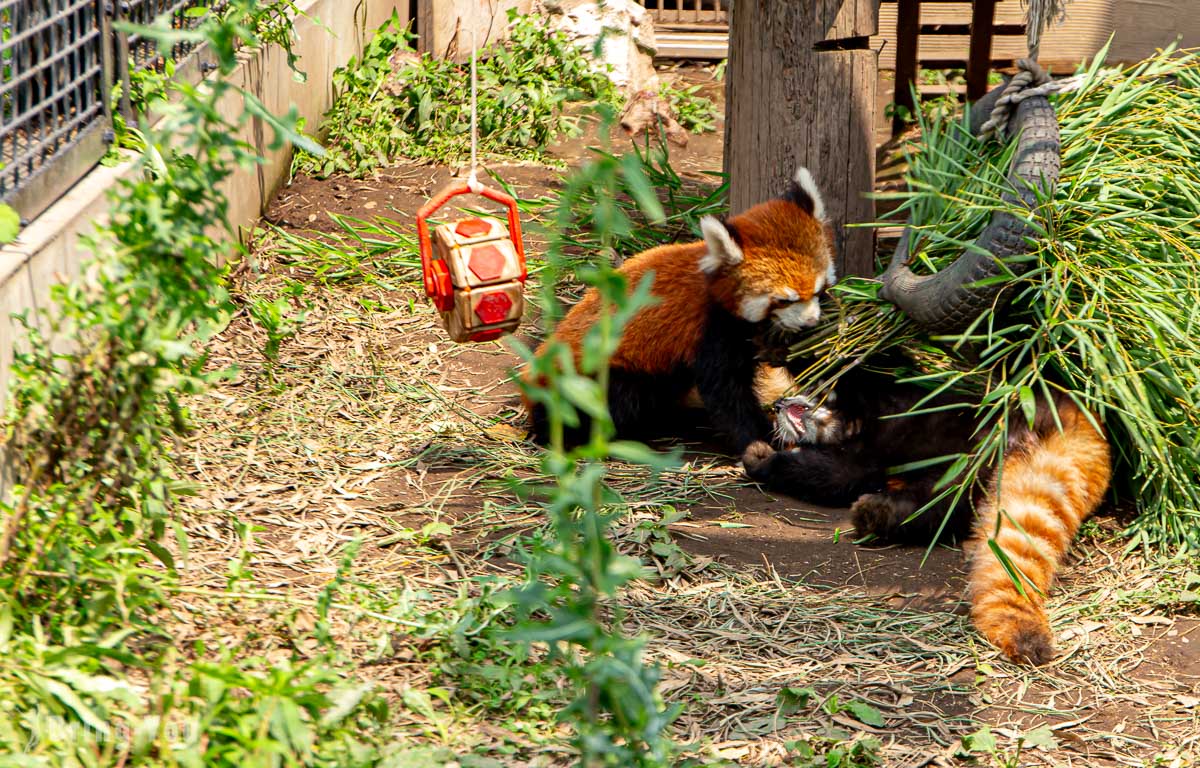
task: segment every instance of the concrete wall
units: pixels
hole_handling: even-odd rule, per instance
[[[51,284],[75,278],[87,253],[79,244],[79,235],[92,232],[108,213],[107,193],[120,178],[134,173],[132,162],[115,167],[98,166],[23,230],[15,242],[0,248],[0,401],[6,402],[14,342],[22,336],[22,329],[10,315],[28,313],[32,317],[48,304]],[[319,123],[333,101],[332,71],[360,53],[365,39],[395,11],[407,22],[408,0],[301,0],[297,4],[308,18],[301,17],[294,23],[299,39],[295,48],[308,80],[297,83],[288,67],[284,51],[274,48],[246,55],[231,80],[256,95],[273,112],[282,113],[295,104],[311,132]],[[232,223],[246,230],[253,226],[276,189],[287,179],[291,156],[289,148],[266,154],[272,135],[257,119],[247,124],[245,138],[267,155],[267,162],[253,169],[236,171],[226,185]],[[230,117],[242,111],[240,95],[222,106]],[[179,76],[200,72],[195,61],[179,68]],[[195,55],[204,58],[203,49]]]

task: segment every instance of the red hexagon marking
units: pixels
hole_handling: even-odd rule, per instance
[[[455,229],[455,233],[464,238],[474,238],[490,233],[492,228],[490,223],[478,218],[472,218],[459,221]]]
[[[497,291],[485,295],[477,304],[474,311],[481,321],[486,324],[501,322],[505,320],[513,305],[511,298],[505,292]]]
[[[475,333],[470,336],[470,341],[476,342],[489,341],[500,337],[505,334],[508,330],[501,328],[497,329],[492,329]]]
[[[488,281],[497,279],[502,275],[505,262],[504,254],[495,245],[483,245],[471,249],[468,261],[469,267],[478,279]]]

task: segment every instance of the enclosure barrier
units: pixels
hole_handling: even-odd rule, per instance
[[[129,117],[131,84],[138,70],[162,68],[164,62],[153,40],[115,29],[115,22],[124,21],[144,26],[165,15],[174,30],[194,27],[202,16],[193,9],[214,7],[220,0],[133,0],[129,2],[107,2],[103,0],[0,0],[0,197],[0,201],[12,206],[25,222],[32,220],[97,164],[113,140],[110,96],[120,83],[120,107]],[[190,53],[191,44],[183,41],[173,47],[169,54],[177,61]]]
[[[637,0],[651,15],[656,25],[727,25],[729,0]]]

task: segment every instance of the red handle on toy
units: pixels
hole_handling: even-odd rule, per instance
[[[427,295],[441,311],[448,311],[452,303],[452,289],[448,270],[443,262],[434,263],[432,259],[432,246],[427,219],[453,197],[473,192],[466,181],[458,181],[450,184],[431,199],[417,213],[416,218],[425,289]],[[509,233],[521,264],[521,281],[527,277],[517,204],[514,198],[502,192],[479,186],[476,193],[507,207]]]

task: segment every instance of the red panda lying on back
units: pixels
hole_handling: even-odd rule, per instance
[[[765,442],[750,445],[742,460],[748,475],[773,490],[807,502],[835,506],[848,505],[857,537],[872,535],[881,543],[929,543],[945,535],[958,539],[970,558],[969,587],[972,619],[981,633],[1014,661],[1042,664],[1054,658],[1053,635],[1044,606],[1057,570],[1081,524],[1100,504],[1112,477],[1108,440],[1091,417],[1063,393],[1036,399],[1032,421],[1015,408],[1008,418],[1008,440],[1001,471],[991,462],[980,473],[984,483],[961,499],[939,494],[946,465],[937,458],[976,453],[981,436],[994,426],[995,416],[980,420],[976,398],[944,392],[932,395],[917,384],[897,384],[894,375],[855,369],[842,376],[824,402],[802,396],[785,398],[776,403],[778,443],[796,448],[777,452]],[[1018,587],[988,541],[993,538],[1019,572],[1022,586]]]
[[[694,387],[714,427],[726,435],[739,455],[752,441],[770,438],[771,426],[755,394],[758,349],[755,340],[769,322],[791,332],[813,326],[820,317],[819,296],[835,282],[831,232],[825,220],[824,204],[809,171],[799,168],[783,197],[767,201],[724,221],[708,216],[700,220],[704,241],[660,246],[628,259],[618,270],[633,288],[648,271],[654,274],[652,291],[659,303],[640,311],[628,324],[610,364],[608,404],[619,437],[646,438],[678,429],[678,410]],[[583,337],[597,320],[602,303],[593,288],[565,315],[553,335],[571,346],[578,365]],[[549,438],[545,407],[528,403],[533,439],[544,444]],[[568,431],[567,443],[586,441],[591,425],[584,423]]]

